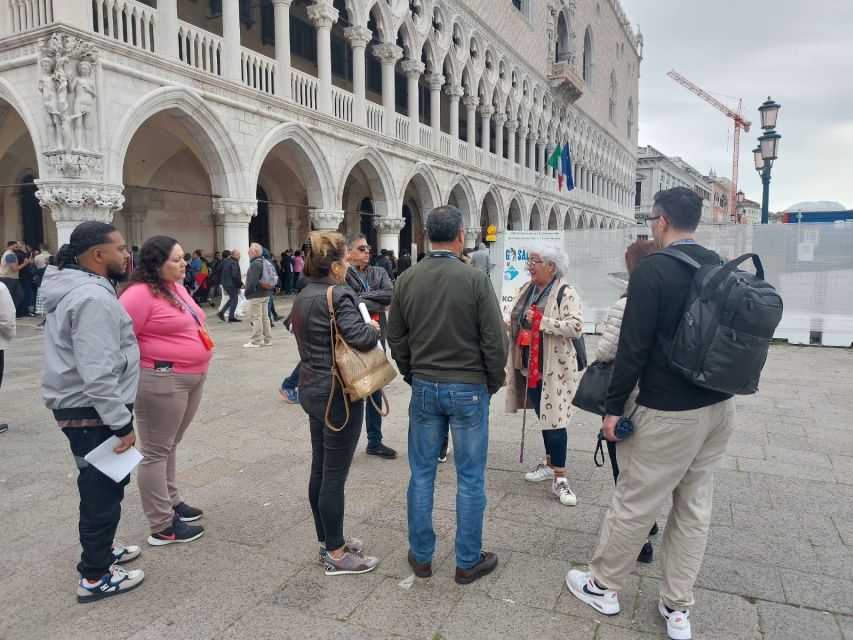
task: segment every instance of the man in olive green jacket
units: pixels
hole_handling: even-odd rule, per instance
[[[429,577],[435,544],[432,513],[435,476],[440,448],[449,428],[452,435],[457,478],[456,582],[465,585],[495,570],[498,556],[482,551],[482,520],[486,502],[484,480],[488,446],[489,400],[505,382],[507,347],[499,305],[487,274],[471,268],[460,259],[464,245],[463,214],[452,205],[432,209],[425,225],[434,250],[422,261],[404,272],[397,280],[389,314],[387,337],[391,352],[405,381],[412,386],[408,452],[411,474],[408,491],[409,562],[418,576]]]

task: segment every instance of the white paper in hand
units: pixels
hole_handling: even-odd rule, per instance
[[[368,324],[371,322],[371,318],[366,306],[364,302],[359,302],[358,308],[362,317],[366,324]],[[377,348],[384,352],[381,341],[377,341]]]
[[[112,436],[87,454],[84,459],[89,463],[116,482],[122,481],[139,463],[144,456],[133,446],[122,454],[118,454],[113,450],[123,443],[118,437]]]

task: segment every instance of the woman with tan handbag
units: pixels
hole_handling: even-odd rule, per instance
[[[291,320],[300,355],[299,401],[309,418],[312,447],[312,463],[309,484],[309,498],[319,543],[319,562],[325,566],[326,575],[367,573],[378,565],[377,559],[363,554],[363,542],[353,539],[345,540],[343,531],[345,483],[360,435],[364,411],[364,399],[348,399],[340,382],[336,378],[333,336],[334,331],[353,349],[366,353],[376,349],[380,326],[374,321],[366,324],[357,307],[358,300],[351,290],[343,286],[348,268],[346,240],[342,235],[334,232],[311,232],[303,273],[311,280],[294,301]],[[330,289],[334,318],[330,312],[327,295]]]

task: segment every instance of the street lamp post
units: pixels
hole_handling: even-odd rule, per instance
[[[758,138],[759,146],[753,150],[755,167],[761,177],[763,188],[762,203],[761,224],[767,224],[769,220],[769,189],[772,165],[778,154],[778,146],[781,136],[775,130],[780,106],[768,96],[768,100],[759,107],[759,111],[761,119],[761,127],[764,131],[763,135]]]
[[[736,195],[737,200],[737,204],[736,211],[737,211],[735,220],[732,222],[737,223],[741,223],[743,219],[743,204],[745,197],[743,190],[739,190]]]

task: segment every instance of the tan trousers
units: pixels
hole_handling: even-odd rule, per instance
[[[261,298],[252,298],[247,300],[249,308],[250,317],[252,328],[251,342],[255,344],[270,343],[272,340],[271,326],[268,311],[269,298],[265,296]]]
[[[172,526],[174,514],[173,507],[181,502],[176,485],[176,449],[193,418],[201,401],[206,374],[180,374],[172,372],[159,372],[142,367],[135,406],[136,427],[139,440],[138,445],[143,458],[138,470],[137,477],[143,509],[153,534]]]
[[[661,597],[669,608],[682,610],[694,605],[693,587],[703,559],[712,512],[713,472],[723,459],[735,422],[735,401],[731,399],[701,409],[678,412],[659,411],[640,406],[632,418],[635,425],[635,434],[618,443],[617,450],[620,471],[612,503],[603,520],[599,543],[589,568],[599,584],[618,591],[622,590],[651,527],[670,494],[673,504],[664,532],[661,550],[662,578]]]

